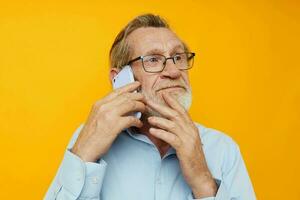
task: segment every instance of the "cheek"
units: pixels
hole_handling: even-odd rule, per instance
[[[151,81],[146,79],[145,79],[141,82],[142,86],[142,90],[147,93],[150,94],[152,94],[154,92],[153,89],[153,85]]]
[[[142,68],[139,66],[133,66],[132,69],[134,73],[135,79],[141,83],[141,87],[142,91],[148,93],[146,94],[150,94],[154,93],[155,84],[159,76],[156,74],[151,74],[144,72]]]
[[[186,84],[186,85],[190,87],[189,77],[188,72],[184,72],[182,75],[183,80]]]
[[[152,96],[155,95],[155,85],[157,78],[157,76],[151,74],[143,77],[143,81],[141,82],[142,86],[142,90],[146,93]]]
[[[136,66],[132,66],[132,68],[134,75],[135,80],[140,82],[142,85],[143,86],[144,79],[143,74],[143,73],[140,68],[141,67]]]

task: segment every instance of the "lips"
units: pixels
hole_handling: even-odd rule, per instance
[[[157,92],[161,90],[172,88],[180,88],[185,89],[185,87],[179,85],[175,85],[173,86],[169,86],[163,87],[157,90]]]

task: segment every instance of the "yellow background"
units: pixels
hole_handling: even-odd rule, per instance
[[[47,1],[2,1],[0,3],[0,127],[0,191],[0,199],[41,199],[46,191],[60,163],[66,146],[73,132],[86,118],[93,103],[111,90],[108,74],[108,51],[117,33],[130,20],[138,14],[153,12],[164,16],[181,38],[185,40],[196,54],[195,66],[190,72],[194,98],[191,113],[193,119],[205,125],[223,131],[235,139],[240,146],[258,198],[263,200],[300,199],[299,171],[300,167],[299,145],[300,139],[299,121],[300,117],[300,74],[299,65],[300,5],[298,0],[265,0],[197,1],[193,0],[171,1]]]

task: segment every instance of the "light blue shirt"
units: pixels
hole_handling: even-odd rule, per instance
[[[85,162],[70,151],[76,140],[83,126],[82,124],[75,132],[66,150],[63,160],[55,177],[44,199],[49,200],[73,200],[77,199],[88,200],[190,200],[194,199],[190,188],[183,177],[175,150],[171,147],[162,159],[159,151],[147,136],[135,132],[131,129],[124,130],[116,139],[107,153],[95,163],[89,162]],[[255,194],[243,160],[238,145],[228,136],[214,129],[207,128],[202,125],[195,123],[199,130],[202,146],[208,166],[218,186],[218,190],[215,197],[202,198],[201,200],[256,200]]]

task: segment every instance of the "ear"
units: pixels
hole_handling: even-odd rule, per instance
[[[112,83],[113,78],[119,73],[120,69],[116,68],[111,68],[110,71],[110,76],[109,74],[110,78],[110,79]]]

